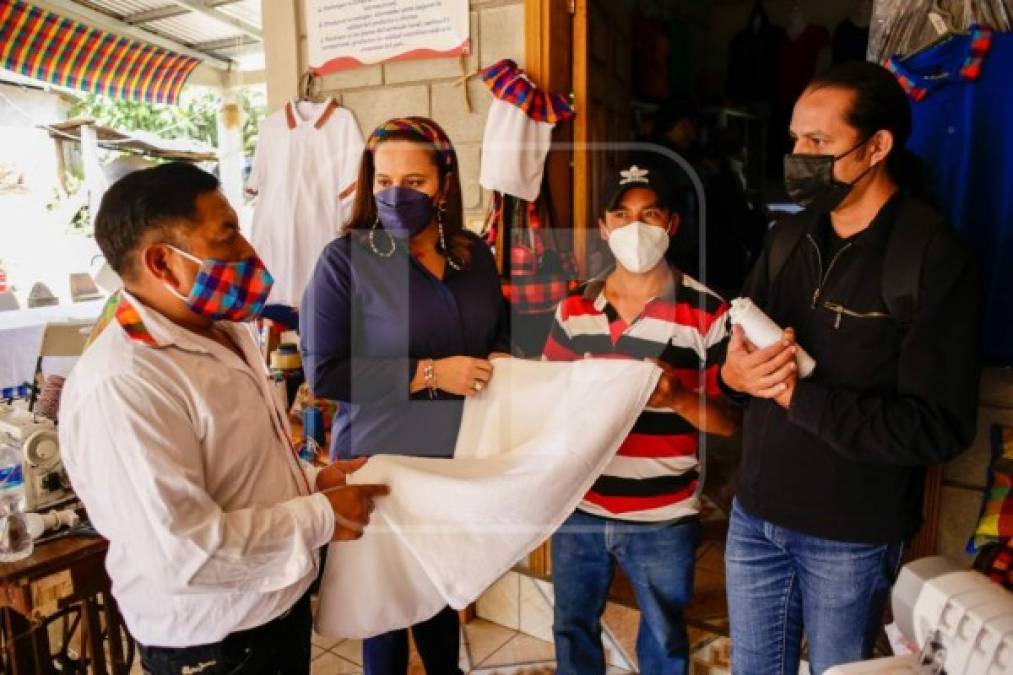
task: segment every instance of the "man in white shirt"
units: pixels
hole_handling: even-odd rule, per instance
[[[128,628],[141,645],[142,665],[152,675],[251,673],[309,673],[311,622],[308,591],[319,570],[319,548],[331,541],[358,539],[369,520],[374,498],[388,493],[385,486],[345,486],[345,476],[363,463],[338,463],[321,470],[300,462],[294,452],[284,411],[278,401],[247,320],[259,314],[273,280],[239,230],[236,215],[220,191],[217,178],[189,164],[169,164],[128,174],[106,192],[96,222],[96,238],[109,264],[124,280],[124,289],[110,300],[90,344],[66,383],[61,404],[60,441],[69,476],[96,529],[110,541],[106,566]]]

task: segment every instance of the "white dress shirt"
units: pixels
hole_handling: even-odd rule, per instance
[[[299,307],[305,289],[323,249],[344,230],[344,225],[351,215],[351,208],[363,147],[362,134],[351,111],[338,105],[332,99],[319,103],[291,101],[261,121],[254,159],[246,186],[248,193],[257,195],[254,211],[250,241],[275,279],[268,301]]]
[[[329,541],[334,529],[334,515],[325,496],[311,493],[317,471],[298,460],[291,445],[287,421],[249,326],[220,322],[245,357],[179,326],[124,292],[110,302],[90,344],[67,380],[62,395],[60,415],[60,448],[72,483],[96,529],[110,541],[106,564],[115,597],[132,635],[146,646],[182,647],[217,642],[233,632],[262,625],[284,613],[306,592],[319,570],[318,548]]]

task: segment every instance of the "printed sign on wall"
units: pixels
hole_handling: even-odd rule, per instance
[[[396,60],[451,56],[470,53],[468,0],[304,0],[310,67],[319,74]]]

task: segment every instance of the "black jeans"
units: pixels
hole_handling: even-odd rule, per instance
[[[462,672],[459,668],[460,629],[457,611],[447,606],[431,619],[410,627],[416,648],[423,663],[427,675],[458,675]],[[364,672],[368,675],[404,675],[408,672],[409,654],[408,629],[400,629],[363,640]]]
[[[219,643],[180,648],[152,647],[139,646],[143,671],[148,675],[307,675],[310,671],[312,621],[309,592],[292,607],[287,614],[259,627],[231,634]]]

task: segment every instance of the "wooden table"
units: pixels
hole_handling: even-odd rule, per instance
[[[133,655],[132,643],[110,592],[110,583],[104,565],[108,544],[105,539],[95,536],[70,536],[38,545],[32,555],[22,561],[0,564],[0,607],[2,611],[5,671],[17,675],[46,675],[69,672],[90,672],[99,675],[127,675]],[[80,626],[80,653],[76,658],[69,656],[67,648],[73,629],[65,635],[56,656],[65,670],[56,670],[49,638],[49,627],[54,621],[72,617]],[[108,660],[103,644],[105,636],[108,642]],[[124,641],[128,646],[127,653],[131,658],[125,658]]]

